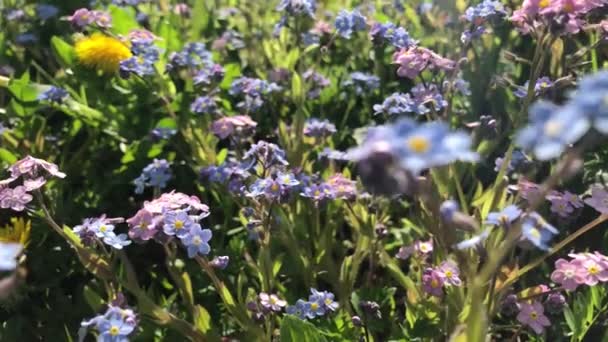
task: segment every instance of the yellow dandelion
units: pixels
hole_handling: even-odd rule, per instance
[[[88,67],[103,71],[105,73],[114,73],[118,71],[120,62],[129,58],[132,56],[129,47],[119,40],[99,33],[96,33],[88,37],[78,40],[75,45],[75,53],[80,63]]]
[[[29,242],[30,235],[31,231],[31,221],[26,221],[22,218],[11,218],[11,223],[3,228],[0,228],[0,242],[9,242],[20,243],[25,247]]]

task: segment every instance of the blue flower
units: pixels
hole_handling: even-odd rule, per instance
[[[190,109],[193,113],[202,114],[215,114],[218,110],[218,106],[215,97],[211,96],[204,95],[196,98],[192,104],[191,103]]]
[[[517,144],[525,149],[532,150],[537,158],[541,160],[547,160],[559,156],[566,147],[574,143],[587,133],[591,125],[589,118],[585,115],[581,115],[581,111],[574,105],[570,104],[561,108],[551,103],[543,101],[539,101],[530,108],[531,123],[518,132],[516,139]]]
[[[567,107],[569,111],[576,112],[580,116],[588,116],[592,122],[592,126],[598,131],[603,134],[608,134],[608,98],[606,94],[608,93],[608,71],[602,71],[595,74],[583,77],[580,82],[578,91],[574,93]]]
[[[213,64],[211,52],[207,50],[204,43],[196,42],[194,43],[187,43],[181,51],[172,53],[169,57],[169,62],[167,65],[167,70],[170,71],[176,68],[182,67],[191,68],[196,68],[202,65],[211,65]]]
[[[334,312],[339,308],[339,303],[334,301],[334,294],[330,292],[326,291],[318,291],[313,288],[309,297],[309,302],[316,302],[322,305],[324,311],[329,311]]]
[[[120,66],[119,70],[121,77],[128,78],[131,74],[135,74],[140,77],[150,75],[154,75],[156,72],[154,65],[160,58],[160,51],[158,47],[153,44],[153,39],[132,39],[131,44],[131,50],[133,57],[120,62]]]
[[[493,212],[489,213],[486,219],[485,223],[492,225],[501,225],[504,227],[508,227],[516,220],[521,216],[522,212],[523,211],[514,205],[510,205],[499,212]]]
[[[145,186],[156,187],[162,189],[166,187],[168,182],[172,177],[170,166],[169,162],[164,159],[154,159],[153,162],[148,165],[142,170],[142,174],[137,178],[133,182],[136,187],[135,192],[138,194],[142,194]]]
[[[310,308],[310,303],[307,302],[301,299],[298,299],[295,305],[286,307],[286,313],[292,315],[293,315],[303,320],[307,318],[308,312]]]
[[[366,19],[358,10],[356,10],[349,12],[345,10],[341,10],[336,18],[335,25],[337,31],[339,35],[346,39],[350,39],[353,32],[365,30],[367,26]]]
[[[410,96],[406,94],[400,93],[393,93],[388,97],[384,100],[382,104],[377,104],[373,106],[374,112],[375,110],[375,115],[382,113],[392,115],[400,115],[408,113],[414,111],[412,106],[413,102]]]
[[[401,166],[405,169],[409,170],[414,174],[419,174],[422,170],[437,166],[445,165],[457,160],[466,161],[476,161],[478,158],[477,154],[471,151],[471,138],[463,132],[450,132],[446,124],[438,121],[426,123],[418,126],[414,121],[407,119],[402,119],[392,126],[392,134],[389,141],[392,150],[398,159]]]
[[[108,245],[114,248],[119,250],[124,249],[122,248],[129,245],[133,242],[129,240],[128,241],[128,236],[125,234],[121,234],[117,235],[112,232],[108,232],[110,233],[105,234],[103,238],[103,242]]]
[[[175,235],[181,238],[185,237],[189,232],[196,224],[191,219],[186,211],[181,210],[179,211],[170,211],[165,213],[163,222],[164,220],[163,230],[166,234],[171,236]]]
[[[522,223],[522,239],[531,243],[538,248],[543,250],[547,250],[550,248],[547,244],[553,237],[560,232],[543,219],[539,214],[534,212],[524,217]]]
[[[17,266],[17,258],[21,253],[23,249],[23,245],[19,243],[0,242],[0,271],[10,271],[14,270]]]
[[[300,183],[296,178],[293,173],[287,173],[279,172],[276,177],[276,180],[282,187],[289,188],[296,186],[298,186]]]
[[[408,32],[404,28],[400,27],[392,32],[392,36],[390,40],[393,46],[397,47],[398,48],[406,48],[416,44],[417,43],[413,40],[412,40]]]
[[[537,80],[535,85],[534,90],[536,96],[540,95],[540,94],[553,86],[553,82],[547,77],[542,77]],[[513,94],[519,98],[523,98],[527,97],[528,90],[529,84],[529,80],[521,87],[517,87]]]
[[[310,18],[314,18],[314,13],[316,9],[316,0],[282,0],[279,4],[276,9],[278,11],[282,11],[292,15],[298,16],[299,15],[304,14],[310,17]]]
[[[484,0],[483,2],[475,6],[470,7],[466,9],[464,17],[469,22],[478,24],[481,21],[486,21],[494,17],[500,17],[505,16],[507,12],[504,6],[500,1],[494,0]]]
[[[489,235],[491,231],[491,229],[487,229],[485,230],[479,234],[474,236],[455,245],[455,249],[462,250],[472,248],[478,246],[484,241],[486,240]]]
[[[324,316],[326,312],[325,306],[324,305],[323,298],[319,297],[311,296],[314,300],[315,301],[309,301],[307,304],[307,309],[308,309],[305,314],[307,318],[312,319],[313,319],[318,316]]]
[[[220,64],[215,64],[209,67],[205,68],[198,71],[193,78],[194,84],[198,85],[202,84],[209,85],[213,82],[218,82],[222,80],[224,76],[225,72],[224,68]]]
[[[98,324],[98,328],[100,335],[97,341],[104,342],[124,342],[128,341],[127,336],[133,332],[134,326],[127,323],[122,319],[118,318],[113,318],[109,320],[103,320]]]
[[[326,137],[331,135],[337,132],[335,125],[327,120],[320,120],[316,118],[313,118],[306,121],[304,128],[304,135],[311,137]]]
[[[261,140],[254,144],[253,144],[243,157],[243,159],[248,166],[244,169],[250,169],[258,165],[260,165],[267,169],[273,166],[284,166],[288,165],[286,158],[285,151],[275,144]]]
[[[55,6],[48,4],[40,4],[36,6],[36,14],[39,19],[44,21],[54,17],[59,13],[59,9]]]
[[[51,87],[42,93],[38,96],[38,100],[50,102],[60,104],[68,97],[68,92],[64,89],[58,87],[52,86]]]
[[[187,235],[181,237],[182,244],[186,247],[189,258],[194,258],[197,254],[207,255],[210,251],[210,247],[208,243],[212,237],[212,232],[208,229],[202,229],[199,224],[195,224],[190,230]]]
[[[115,235],[113,231],[114,231],[115,226],[109,223],[104,219],[106,218],[101,218],[96,220],[89,226],[89,230],[93,232],[98,238],[102,238],[108,236]]]
[[[380,81],[379,77],[371,74],[360,72],[354,72],[350,74],[350,77],[342,84],[347,87],[351,86],[355,88],[355,93],[359,95],[365,93],[372,91],[380,87]]]

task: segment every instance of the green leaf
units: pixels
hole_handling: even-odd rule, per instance
[[[282,320],[280,332],[280,342],[322,342],[327,340],[317,328],[312,324],[287,314]]]
[[[195,312],[194,323],[197,329],[204,333],[208,332],[211,328],[211,319],[210,315],[207,310],[203,307],[199,305],[195,305]]]
[[[29,81],[29,73],[25,73],[20,79],[12,79],[9,83],[8,89],[19,101],[26,102],[30,102],[37,101],[38,96],[42,89]]]
[[[113,5],[109,5],[109,11],[112,18],[112,32],[116,34],[120,34],[125,35],[129,33],[133,29],[138,28],[138,24],[136,18],[136,14],[134,9],[130,7],[120,7]]]
[[[51,39],[51,44],[52,50],[60,64],[65,67],[68,67],[74,64],[75,59],[74,48],[69,44],[57,36],[53,36]]]
[[[17,161],[17,157],[11,152],[8,150],[4,148],[0,148],[0,160],[4,161],[10,164],[12,164]]]
[[[101,296],[100,296],[93,290],[88,286],[85,285],[83,290],[83,294],[86,301],[92,309],[92,310],[96,312],[100,311],[104,303],[104,302]]]

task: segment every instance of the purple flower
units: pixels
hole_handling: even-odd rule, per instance
[[[545,328],[551,325],[550,321],[548,319],[544,314],[544,308],[542,304],[536,301],[535,300],[532,304],[524,302],[520,304],[520,311],[517,316],[517,320],[524,325],[528,326],[537,334],[542,334]]]
[[[554,85],[552,81],[547,77],[542,77],[537,80],[534,88],[535,96],[538,96],[549,89]],[[529,81],[524,84],[524,87],[518,87],[514,93],[515,96],[519,98],[526,98],[527,96]]]
[[[177,211],[170,211],[165,213],[164,218],[164,222],[163,229],[164,233],[171,236],[176,235],[177,237],[184,238],[196,224],[192,220],[189,216],[187,212],[183,210]]]
[[[131,42],[131,50],[133,57],[120,62],[120,69],[119,69],[121,77],[128,78],[131,74],[135,74],[140,77],[156,74],[155,64],[160,58],[160,50],[154,43],[154,39],[143,39],[138,36],[133,40]]]
[[[142,209],[137,212],[135,216],[127,220],[127,222],[130,228],[129,232],[129,236],[133,239],[146,241],[153,238],[157,232],[157,223],[154,221],[157,221],[150,212],[145,209]]]
[[[433,296],[439,297],[443,297],[443,287],[445,282],[445,278],[443,277],[441,273],[434,269],[429,268],[424,271],[422,278],[422,282],[423,290],[427,293]]]
[[[333,198],[348,200],[356,198],[357,192],[356,182],[347,178],[342,174],[339,173],[332,176],[324,183],[329,189],[331,193]]]
[[[335,300],[334,294],[330,292],[326,291],[318,291],[313,288],[309,297],[309,302],[313,303],[314,302],[322,304],[323,308],[326,312],[329,311],[334,312],[338,309],[339,305]]]
[[[382,113],[392,115],[398,115],[405,114],[410,112],[414,112],[413,106],[413,102],[409,94],[397,93],[393,93],[388,97],[384,100],[382,104],[377,104],[373,106],[375,116]]]
[[[93,23],[94,19],[94,16],[92,12],[85,8],[78,9],[70,16],[67,19],[71,24],[80,29],[81,29]]]
[[[399,65],[397,72],[398,76],[414,79],[423,71],[426,69],[435,69],[447,71],[451,71],[455,68],[456,64],[454,61],[444,58],[432,51],[426,48],[418,46],[410,46],[412,47],[402,49],[393,55],[393,63]]]
[[[343,86],[348,87],[353,87],[357,95],[365,94],[374,90],[380,87],[380,79],[376,76],[368,73],[358,72],[353,72],[347,80],[343,82]]]
[[[510,227],[511,224],[521,216],[522,212],[517,206],[513,205],[509,205],[500,212],[493,212],[489,213],[486,219],[485,223],[493,225],[500,225],[506,228]]]
[[[24,186],[18,186],[13,189],[9,188],[5,188],[0,190],[0,207],[6,209],[11,209],[15,211],[23,211],[28,203],[32,201],[33,196],[29,194]]]
[[[204,68],[198,71],[193,78],[194,84],[197,85],[202,85],[200,84],[209,85],[215,82],[220,82],[224,78],[225,70],[221,65],[217,64],[212,65]]]
[[[189,258],[194,258],[198,254],[207,255],[210,251],[210,247],[208,243],[212,236],[211,230],[207,229],[202,229],[199,224],[195,224],[186,235],[181,238],[182,244],[186,247]]]
[[[366,19],[358,10],[356,10],[349,12],[345,10],[341,10],[338,14],[336,18],[335,25],[337,32],[340,36],[346,39],[350,39],[353,33],[353,32],[365,30],[367,26]]]
[[[216,98],[212,96],[208,96],[204,95],[205,96],[200,96],[196,98],[192,104],[191,103],[190,109],[193,113],[202,114],[213,114],[218,112],[218,106],[216,102]]]
[[[15,180],[19,177],[22,177],[30,179],[35,179],[42,175],[61,178],[65,178],[66,174],[59,171],[58,166],[54,164],[41,159],[35,158],[28,155],[24,158],[14,163],[9,169],[11,176],[11,181]]]
[[[315,99],[319,97],[322,90],[327,87],[331,84],[330,80],[321,74],[316,72],[312,69],[309,69],[302,75],[304,80],[310,84],[310,87],[307,95],[309,99]]]
[[[36,7],[36,14],[39,19],[44,21],[50,19],[54,17],[59,13],[59,9],[55,6],[48,4],[38,4]]]
[[[196,42],[191,43],[187,43],[181,51],[172,53],[169,57],[169,62],[167,65],[167,70],[171,71],[178,68],[198,68],[201,66],[209,66],[213,65],[212,55],[210,51],[208,51],[204,43]]]
[[[170,166],[170,164],[167,160],[163,159],[154,159],[153,162],[148,165],[143,169],[141,175],[133,182],[136,186],[136,190],[135,192],[139,194],[143,193],[144,186],[155,187],[162,189],[166,187],[168,182],[172,177]]]
[[[212,123],[211,128],[212,132],[220,138],[224,139],[236,133],[240,136],[250,135],[255,129],[257,122],[253,121],[250,116],[244,115],[235,115],[237,116],[223,117],[217,120]]]
[[[602,214],[608,214],[608,192],[603,186],[597,185],[593,185],[591,188],[591,196],[585,199],[584,202]]]
[[[243,159],[250,166],[246,168],[249,169],[257,165],[261,165],[266,169],[273,166],[284,166],[288,165],[285,152],[275,144],[261,140],[251,146],[249,150],[244,154]]]
[[[561,217],[566,218],[570,216],[573,212],[574,210],[575,209],[571,206],[569,201],[563,198],[555,198],[551,199],[551,205],[550,210]]]
[[[261,304],[263,308],[273,311],[277,312],[281,312],[283,308],[287,305],[287,301],[279,299],[278,295],[272,294],[268,294],[263,292],[259,294],[260,305]]]
[[[572,192],[566,191],[562,194],[562,198],[567,201],[573,208],[575,208],[579,209],[584,207],[584,203],[581,199],[579,195],[571,193]]]
[[[316,9],[316,0],[281,0],[281,1],[275,10],[285,12],[290,15],[297,16],[304,14],[310,17],[310,18],[314,18],[314,13]]]
[[[489,235],[491,231],[490,229],[487,229],[482,232],[468,239],[464,240],[459,243],[458,242],[455,246],[456,249],[461,250],[472,248],[481,245],[481,243],[485,241]]]
[[[565,307],[566,303],[566,299],[562,294],[558,292],[559,293],[552,293],[548,295],[546,300],[544,304],[547,310],[550,314],[554,314],[554,315],[562,313],[564,307]]]

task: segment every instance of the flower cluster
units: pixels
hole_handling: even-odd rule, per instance
[[[38,96],[38,100],[43,101],[49,102],[51,103],[62,104],[67,97],[69,96],[67,91],[65,89],[53,86],[51,86],[51,87],[43,92]]]
[[[551,280],[561,286],[566,290],[573,291],[580,285],[594,286],[600,283],[604,283],[608,282],[608,257],[598,252],[593,253],[585,253],[569,254],[571,260],[559,259],[555,262],[555,269],[551,275]]]
[[[9,166],[10,177],[4,180],[0,181],[0,208],[9,208],[16,211],[23,211],[28,203],[32,201],[33,197],[30,192],[40,189],[51,177],[63,178],[67,175],[59,171],[58,166],[47,161],[28,156]]]
[[[367,27],[367,19],[357,10],[350,12],[345,10],[341,10],[338,14],[335,21],[335,26],[338,34],[342,37],[346,39],[350,39],[353,33],[359,31],[364,31]]]
[[[167,183],[172,177],[170,166],[170,164],[167,160],[163,159],[154,159],[154,161],[145,167],[142,171],[141,175],[132,182],[136,185],[135,193],[140,194],[144,193],[144,187],[152,187],[160,189],[164,189],[167,185]]]
[[[455,286],[461,286],[462,282],[460,278],[460,272],[455,262],[449,260],[443,262],[441,265],[435,268],[426,268],[423,273],[422,278],[422,286],[424,291],[430,295],[438,297],[443,296],[443,291],[444,287]]]
[[[429,49],[418,46],[410,46],[412,47],[402,49],[393,55],[393,63],[399,65],[397,72],[398,76],[414,79],[426,69],[450,71],[454,69],[457,64],[453,61],[443,57]]]
[[[98,341],[128,341],[129,336],[133,335],[136,330],[138,324],[138,320],[137,316],[133,310],[129,308],[124,308],[110,304],[105,312],[87,321],[82,321],[79,334],[83,339],[88,328],[93,327],[98,331],[99,335]]]
[[[365,73],[359,72],[353,72],[346,81],[342,82],[344,86],[353,88],[356,94],[360,95],[365,93],[370,92],[380,87],[380,79],[376,76],[372,74]]]
[[[304,135],[311,137],[320,138],[324,138],[333,134],[337,132],[335,125],[327,120],[321,120],[313,118],[306,121],[304,128]]]
[[[244,100],[237,104],[237,107],[241,108],[248,112],[254,111],[260,108],[264,103],[263,97],[268,94],[281,90],[282,88],[275,83],[265,81],[260,79],[246,77],[242,77],[233,81],[229,90],[229,93],[234,96],[243,96]]]
[[[287,307],[286,312],[291,315],[293,315],[302,319],[311,319],[328,315],[333,312],[335,312],[339,307],[339,303],[335,302],[333,293],[326,291],[319,291],[313,288],[307,302],[305,299],[298,299],[295,304]]]
[[[534,88],[534,93],[536,97],[551,89],[555,84],[547,77],[540,77],[536,82]],[[528,93],[529,81],[527,81],[524,85],[516,88],[516,89],[513,93],[516,97],[521,98],[526,98]]]
[[[73,232],[77,234],[80,238],[82,243],[88,246],[95,246],[102,242],[114,248],[119,250],[126,246],[130,245],[131,243],[126,234],[117,234],[114,232],[116,224],[124,222],[124,218],[107,218],[105,215],[98,218],[88,218],[83,220],[82,224],[73,227]]]
[[[212,55],[210,51],[208,51],[204,43],[197,42],[193,43],[187,43],[180,52],[172,52],[169,56],[169,62],[166,67],[167,71],[171,71],[180,68],[191,68],[196,69],[202,66],[206,66],[213,65]]]
[[[330,85],[330,80],[325,77],[320,73],[316,72],[312,69],[308,69],[302,76],[303,78],[310,86],[307,95],[309,99],[315,99],[319,97],[322,90]]]
[[[257,124],[252,118],[246,115],[235,115],[237,116],[223,117],[218,119],[213,122],[211,126],[211,131],[221,139],[225,139],[230,136],[245,137],[251,135],[254,131]]]
[[[472,25],[472,29],[463,31],[461,38],[461,41],[466,44],[479,37],[486,32],[486,29],[483,25],[487,22],[491,21],[496,18],[501,18],[507,15],[507,12],[504,6],[500,1],[492,0],[485,0],[478,5],[467,8],[465,12],[464,19]]]
[[[529,33],[541,26],[548,26],[557,28],[565,33],[573,34],[578,33],[586,22],[583,17],[593,10],[601,7],[605,5],[605,1],[585,0],[557,0],[553,1],[541,0],[524,0],[522,7],[514,12],[510,19],[518,28],[522,33]]]
[[[107,28],[111,27],[112,23],[112,19],[109,13],[101,11],[95,10],[89,10],[85,8],[80,8],[75,11],[72,15],[66,18],[74,27],[78,29],[82,29],[86,28],[91,25],[95,25],[101,28]]]
[[[129,34],[132,57],[120,62],[119,70],[120,74],[123,78],[128,78],[132,73],[140,77],[155,74],[154,64],[160,60],[160,49],[154,44],[155,36],[148,31],[142,30],[137,30]]]
[[[387,42],[389,43],[397,49],[408,48],[417,44],[418,43],[416,40],[412,39],[409,33],[406,29],[402,27],[398,27],[394,24],[390,22],[386,23],[376,23],[372,24],[370,31],[370,35],[374,43],[381,44]]]

